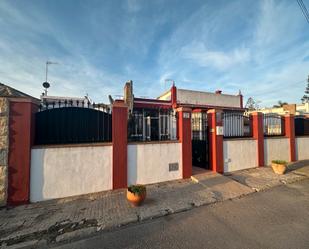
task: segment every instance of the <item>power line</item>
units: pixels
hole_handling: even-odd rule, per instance
[[[308,23],[309,25],[309,14],[307,9],[305,5],[302,0],[297,0],[297,2],[299,6],[300,7],[302,12]]]

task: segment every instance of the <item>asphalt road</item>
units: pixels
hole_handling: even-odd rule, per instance
[[[265,192],[255,193],[244,198],[227,201],[208,206],[197,208],[186,212],[168,216],[144,223],[130,226],[114,231],[106,233],[102,233],[94,237],[64,245],[56,248],[62,249],[71,248],[144,248],[220,248],[291,248],[296,249],[305,248],[309,248],[309,180],[274,188]]]

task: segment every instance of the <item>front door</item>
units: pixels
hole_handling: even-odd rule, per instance
[[[193,112],[192,115],[192,123],[191,127],[192,131],[192,165],[198,167],[204,168],[205,169],[209,169],[209,164],[208,143],[208,136],[207,117],[207,113],[199,112]]]

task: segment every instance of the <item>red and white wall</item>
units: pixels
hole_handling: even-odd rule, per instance
[[[10,111],[9,128],[10,134],[8,160],[8,205],[14,205],[51,199],[121,188],[125,188],[130,184],[148,184],[185,178],[190,178],[192,174],[191,114],[191,109],[182,107],[176,109],[178,116],[177,141],[129,143],[127,141],[127,130],[128,108],[122,101],[116,101],[113,106],[112,123],[112,142],[99,144],[33,147],[34,114],[38,108],[35,102],[22,99],[11,99],[10,104]],[[253,138],[224,139],[222,125],[222,111],[213,109],[207,112],[209,132],[209,149],[211,169],[219,173],[229,172],[243,169],[269,165],[272,160],[277,159],[291,161],[309,159],[309,137],[294,137],[294,116],[287,116],[285,124],[285,136],[279,137],[264,137],[263,130],[263,116],[259,113],[253,114]]]

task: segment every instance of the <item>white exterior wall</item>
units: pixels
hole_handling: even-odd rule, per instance
[[[257,144],[256,140],[252,139],[228,139],[223,141],[223,145],[224,167],[224,172],[230,172],[244,169],[257,167]]]
[[[182,178],[181,146],[181,143],[175,142],[177,143],[151,143],[129,144],[128,147],[128,184],[148,184],[160,182],[173,180]],[[169,163],[178,163],[179,167],[177,171],[169,171]]]
[[[271,138],[266,138],[265,136],[264,141],[264,155],[265,165],[271,165],[271,161],[274,160],[284,160],[288,162],[290,159],[290,152],[289,139],[284,137],[280,138],[275,138],[277,137]]]
[[[184,104],[201,105],[209,105],[227,107],[241,107],[240,104],[240,99],[241,97],[236,95],[220,94],[210,93],[206,92],[194,91],[189,90],[177,89],[177,102],[180,103]]]
[[[295,138],[296,156],[296,160],[302,160],[309,159],[309,137],[297,137]]]
[[[112,148],[111,144],[106,146],[80,147],[40,148],[35,148],[31,150],[30,200],[32,202],[84,194],[108,190],[112,189]]]

